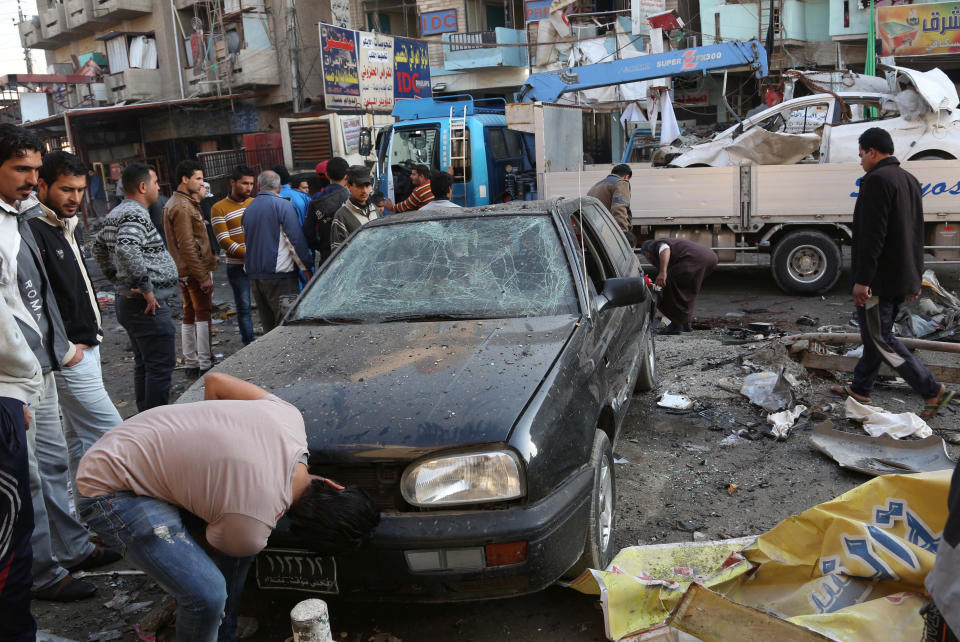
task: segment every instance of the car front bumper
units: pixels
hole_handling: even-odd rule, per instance
[[[444,602],[477,600],[536,592],[552,584],[577,561],[582,551],[588,526],[589,503],[593,484],[593,469],[582,469],[570,477],[548,496],[535,504],[502,510],[384,513],[369,545],[359,551],[336,556],[337,580],[340,596],[350,599],[388,601]],[[459,551],[512,542],[526,542],[526,560],[516,563],[463,570],[412,571],[407,554],[428,551]],[[268,548],[305,549],[304,543],[288,532],[275,531]]]

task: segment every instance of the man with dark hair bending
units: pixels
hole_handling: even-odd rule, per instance
[[[79,513],[108,544],[126,552],[124,556],[158,581],[177,600],[176,639],[204,642],[219,640],[236,640],[237,603],[253,556],[262,550],[279,518],[289,511],[294,524],[308,531],[307,537],[336,542],[344,549],[361,545],[380,519],[371,502],[357,488],[344,490],[334,482],[309,474],[306,464],[307,446],[304,421],[297,408],[253,384],[222,373],[205,375],[205,401],[165,406],[141,413],[108,432],[82,459],[77,479]],[[315,495],[324,495],[327,487],[340,490],[344,502],[353,507],[359,491],[367,504],[358,521],[355,514],[340,524],[335,518],[340,505],[337,499],[315,502]],[[206,523],[205,535],[198,543],[185,528],[179,509],[188,511]]]

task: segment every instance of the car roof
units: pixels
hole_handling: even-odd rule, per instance
[[[393,214],[386,217],[376,219],[364,225],[365,228],[432,220],[446,220],[508,215],[551,215],[557,208],[559,201],[567,200],[560,197],[551,199],[531,201],[513,201],[506,203],[463,208],[448,207]]]

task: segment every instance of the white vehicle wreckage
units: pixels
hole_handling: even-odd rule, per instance
[[[799,98],[792,98],[751,115],[705,142],[681,138],[682,144],[662,147],[653,160],[654,165],[678,167],[715,167],[751,164],[768,165],[803,163],[849,163],[858,161],[858,137],[866,129],[880,125],[893,136],[896,153],[901,160],[939,160],[960,158],[960,99],[955,86],[939,68],[924,72],[889,65],[886,78],[864,76],[849,72],[789,72],[784,95],[790,97],[797,82],[817,93]]]

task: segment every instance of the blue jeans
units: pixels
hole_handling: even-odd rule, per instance
[[[243,265],[233,265],[227,264],[227,276],[233,292],[235,301],[238,326],[243,344],[247,345],[254,340],[254,332],[251,314],[251,293],[249,280]]]
[[[142,411],[158,406],[168,404],[173,370],[176,364],[175,328],[171,316],[169,306],[161,300],[154,314],[145,314],[146,300],[140,296],[129,296],[117,295],[116,300],[116,313],[119,322],[129,335],[133,349],[135,360],[134,374],[135,392],[138,411]]]
[[[104,541],[106,545],[116,550],[152,578],[177,600],[176,639],[200,642],[235,642],[239,598],[253,557],[239,558],[221,557],[215,563],[187,531],[178,508],[163,501],[127,492],[120,492],[94,498],[78,497],[78,513]]]

